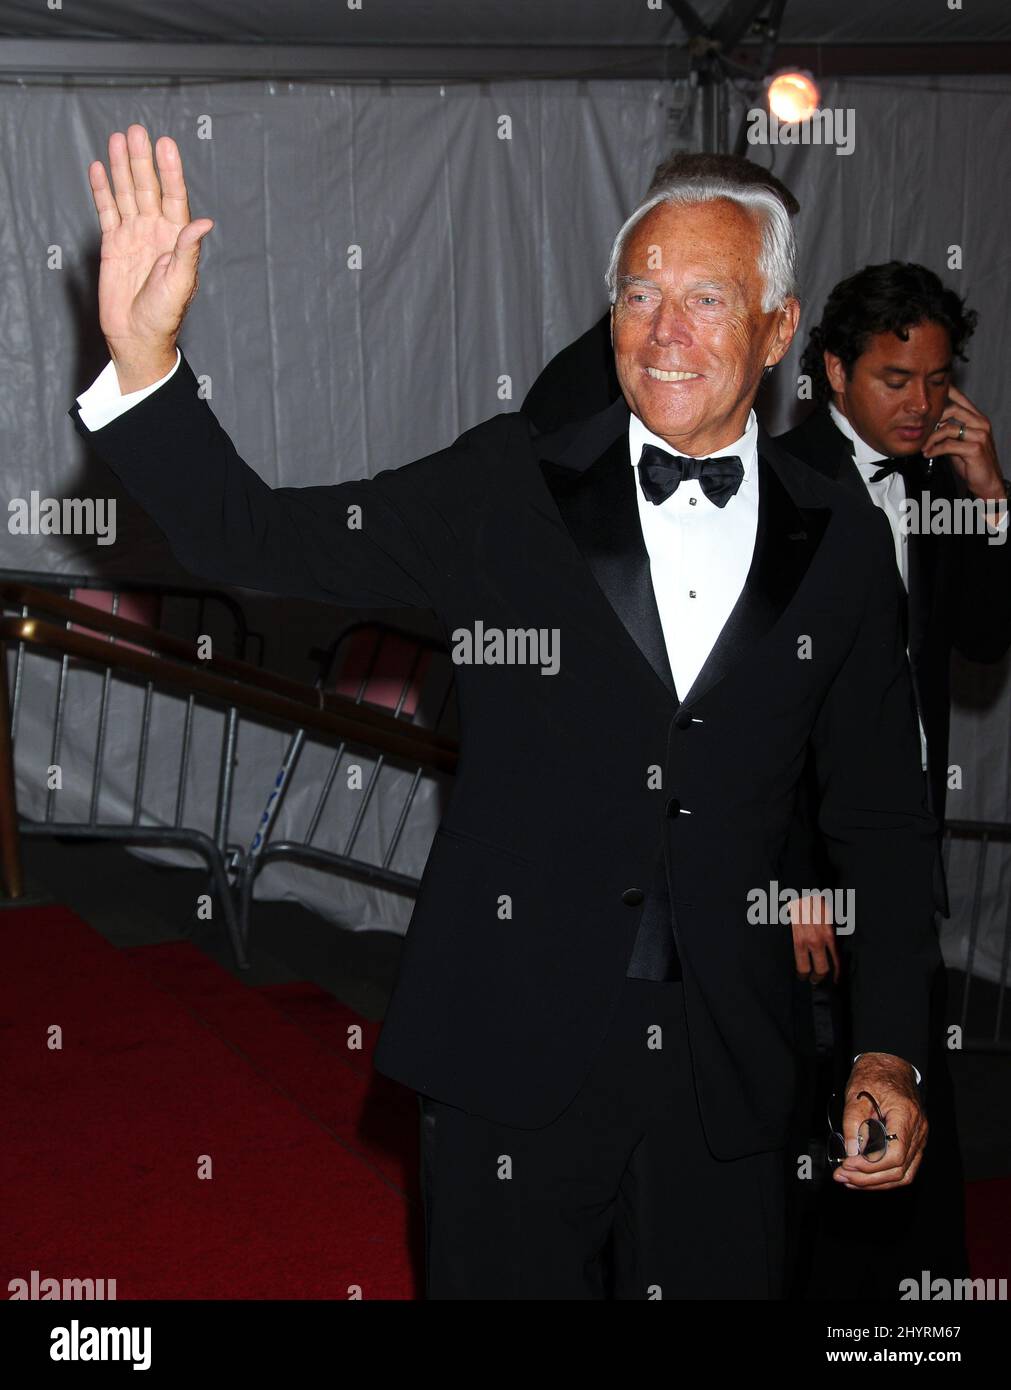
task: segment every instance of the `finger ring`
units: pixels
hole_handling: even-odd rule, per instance
[[[966,425],[964,421],[961,421],[959,426],[958,439],[960,441],[964,440],[966,428]]]

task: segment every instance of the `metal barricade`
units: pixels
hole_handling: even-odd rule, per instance
[[[339,691],[358,709],[371,706],[389,709],[393,718],[442,737],[454,715],[452,667],[444,644],[385,623],[361,622],[348,626],[328,649],[312,652],[320,667],[315,688],[322,692],[336,675]],[[394,871],[391,865],[416,797],[425,768],[415,767],[390,836],[378,863],[356,854],[357,840],[386,763],[386,755],[379,753],[339,852],[313,844],[342,762],[349,750],[344,740],[337,745],[301,837],[269,842],[276,819],[306,743],[306,729],[300,728],[293,734],[270,789],[254,839],[242,859],[237,876],[239,922],[243,940],[248,940],[253,889],[256,876],[268,862],[285,859],[335,871],[379,888],[415,895],[420,879]],[[399,676],[383,675],[383,657],[397,647],[394,669],[399,668]],[[429,718],[419,722],[424,703],[423,685],[430,697]],[[350,664],[356,642],[360,648],[357,666]]]
[[[974,841],[977,847],[973,875],[973,890],[969,911],[968,935],[960,1014],[960,1024],[963,1050],[1011,1051],[1011,1030],[1005,1018],[1005,1001],[1011,952],[1011,892],[1007,893],[999,949],[998,979],[994,982],[979,979],[975,970],[979,948],[985,878],[991,847],[1000,847],[1011,864],[1011,822],[953,820],[945,823],[944,850],[946,869],[950,863],[952,840]],[[988,1031],[978,1027],[977,1021],[992,1009],[993,1027]],[[970,1017],[970,999],[975,1003],[974,1014]]]
[[[447,670],[435,721],[414,722],[419,705],[414,690],[418,661],[435,657],[440,645],[382,625],[354,624],[321,657],[321,671],[315,686],[293,681],[231,657],[200,655],[197,644],[67,599],[59,592],[8,580],[0,583],[0,720],[0,865],[12,900],[22,891],[17,834],[103,839],[128,844],[182,847],[196,852],[205,861],[238,965],[246,967],[250,903],[255,875],[267,858],[288,857],[408,893],[416,892],[420,878],[394,872],[390,865],[423,775],[454,772],[457,746],[440,732],[450,697],[451,670]],[[88,816],[79,820],[57,819],[55,793],[49,789],[41,821],[17,815],[14,781],[14,753],[27,652],[57,664],[49,763],[59,766],[67,720],[66,685],[71,662],[90,668],[100,676]],[[229,824],[234,788],[236,743],[240,718],[294,731],[253,845],[246,847],[229,842]],[[142,689],[143,703],[133,767],[132,815],[127,823],[113,823],[99,815],[112,686],[122,680]],[[140,823],[150,743],[152,702],[156,692],[170,694],[184,703],[172,825]],[[280,799],[308,737],[336,743],[336,751],[303,839],[267,844]],[[210,836],[195,825],[185,799],[195,711],[203,703],[224,714],[214,807],[214,830]],[[353,748],[376,755],[376,765],[348,837],[338,853],[313,844],[341,757]],[[408,773],[411,782],[391,840],[377,865],[355,852],[361,822],[386,763]],[[391,711],[367,697],[379,654],[390,639],[413,642],[417,649]],[[376,649],[353,698],[323,689],[350,640],[371,630]],[[16,645],[12,699],[8,693],[6,644]]]

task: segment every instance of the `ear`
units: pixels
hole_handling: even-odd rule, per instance
[[[798,299],[790,297],[786,300],[782,308],[777,311],[777,319],[773,339],[765,363],[766,367],[774,366],[784,357],[795,335],[799,320],[800,306]]]
[[[823,354],[824,369],[831,389],[835,394],[842,394],[845,390],[847,377],[843,362],[838,356],[826,350]]]

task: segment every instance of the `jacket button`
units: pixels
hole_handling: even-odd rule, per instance
[[[692,722],[692,716],[686,712],[681,712],[675,718],[675,725],[680,730],[685,730],[691,727]]]
[[[678,799],[674,798],[670,798],[667,802],[665,808],[666,815],[670,817],[676,816],[680,814],[680,803]]]
[[[625,905],[632,907],[642,904],[645,896],[642,890],[637,888],[629,888],[622,893],[622,900]]]

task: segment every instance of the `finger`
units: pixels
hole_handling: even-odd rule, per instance
[[[867,1192],[878,1192],[895,1190],[905,1185],[904,1175],[901,1174],[885,1182],[879,1183],[870,1183],[862,1181],[855,1181],[839,1184],[852,1190],[857,1190]]]
[[[138,212],[156,216],[161,214],[161,191],[153,164],[151,144],[146,128],[138,124],[133,124],[128,128],[127,141],[131,173],[133,181]]]
[[[951,384],[948,386],[948,396],[952,405],[965,409],[975,415],[982,416],[982,412],[970,399],[963,391]]]
[[[953,457],[965,457],[972,451],[986,447],[986,433],[981,429],[968,426],[960,439],[958,425],[948,424],[937,430],[925,440],[922,450],[924,456],[930,458],[946,455]]]
[[[127,146],[126,136],[121,132],[113,132],[109,138],[109,163],[116,202],[120,215],[124,218],[137,215],[137,207]]]
[[[795,940],[794,945],[796,971],[798,976],[803,979],[809,978],[811,971],[811,960],[806,945]]]
[[[830,972],[829,960],[823,944],[819,941],[810,952],[815,979],[819,983],[823,982],[828,976]]]
[[[121,223],[121,217],[111,190],[103,163],[95,160],[88,168],[89,181],[102,233],[114,231]]]
[[[846,1176],[853,1177],[859,1176],[870,1178],[884,1174],[902,1173],[908,1165],[910,1153],[914,1150],[909,1146],[893,1140],[884,1155],[876,1161],[867,1160],[861,1155],[851,1155],[846,1158],[841,1166]]]
[[[971,439],[980,442],[987,437],[988,431],[984,426],[972,423],[967,419],[963,421],[958,417],[948,416],[935,427],[926,438],[925,443],[938,438],[948,438],[960,442],[967,442]],[[964,423],[965,429],[960,438],[961,427]]]
[[[851,1171],[846,1174],[845,1184],[867,1190],[874,1190],[893,1187],[900,1184],[904,1180],[908,1165],[904,1163],[896,1165],[890,1165],[887,1169],[872,1173],[866,1173],[862,1171]]]
[[[944,414],[936,423],[925,437],[924,448],[931,441],[938,439],[944,439],[957,436],[961,421],[949,414]]]
[[[167,136],[161,136],[155,145],[155,152],[162,190],[162,213],[170,221],[184,228],[190,220],[188,197],[183,172],[181,157],[175,141]]]
[[[921,1149],[914,1156],[908,1166],[900,1185],[905,1186],[911,1185],[915,1178],[923,1158],[923,1150]]]

